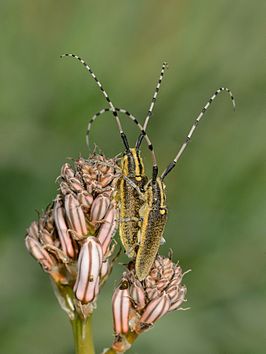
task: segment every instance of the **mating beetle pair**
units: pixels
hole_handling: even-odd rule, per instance
[[[175,166],[188,144],[199,122],[210,105],[220,92],[225,91],[229,93],[234,107],[235,103],[232,93],[228,88],[221,87],[213,94],[196,119],[187,136],[174,159],[166,168],[160,177],[158,174],[158,167],[155,153],[151,141],[146,133],[146,129],[154,107],[167,64],[163,63],[159,79],[143,127],[131,113],[124,109],[115,107],[100,82],[85,61],[76,55],[72,54],[65,54],[62,56],[70,56],[80,61],[89,72],[99,87],[108,103],[109,107],[102,110],[95,114],[89,122],[86,138],[89,146],[89,137],[91,126],[97,117],[106,112],[111,112],[115,118],[125,149],[122,160],[121,167],[121,175],[118,180],[116,187],[117,191],[117,203],[119,211],[119,232],[122,243],[128,256],[134,258],[135,264],[136,275],[140,281],[144,280],[148,274],[152,266],[163,238],[163,234],[167,219],[167,211],[164,179]],[[138,126],[140,133],[134,148],[130,148],[127,138],[124,132],[118,114],[124,114],[134,122]],[[143,139],[145,139],[152,156],[153,165],[152,178],[149,180],[145,173],[144,166],[140,153],[140,149]]]

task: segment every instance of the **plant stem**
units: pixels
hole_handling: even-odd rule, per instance
[[[128,332],[128,333],[116,339],[111,347],[104,351],[104,354],[116,354],[123,353],[130,349],[135,340],[137,339],[138,335],[136,332]]]
[[[91,319],[90,315],[86,320],[82,319],[77,315],[76,315],[74,320],[71,321],[74,339],[75,346],[75,350],[76,354],[95,354],[92,335]]]

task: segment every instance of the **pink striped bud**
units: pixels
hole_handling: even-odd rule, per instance
[[[74,250],[71,239],[69,234],[67,225],[66,224],[63,207],[61,206],[61,202],[59,198],[58,197],[55,201],[54,206],[54,210],[53,212],[55,223],[58,233],[63,252],[68,256],[72,258],[74,257]]]
[[[81,182],[78,178],[73,177],[68,180],[68,181],[70,188],[75,192],[81,192],[85,189],[84,188]]]
[[[94,222],[101,221],[105,216],[110,204],[110,197],[108,196],[104,193],[103,193],[99,195],[98,195],[93,202],[91,209],[90,218],[91,221]]]
[[[90,208],[93,202],[93,198],[91,194],[90,195],[87,191],[83,191],[78,194],[78,200],[81,205],[85,210],[86,211]]]
[[[31,237],[38,240],[39,238],[39,226],[37,222],[35,221],[33,221],[27,231],[27,234]]]
[[[32,255],[42,266],[45,271],[51,271],[54,265],[54,262],[52,258],[49,254],[36,239],[28,235],[27,237],[26,235],[25,243],[26,247],[28,250]]]
[[[145,323],[152,324],[168,312],[171,303],[169,297],[165,292],[162,296],[151,301],[147,306],[145,310],[140,319],[140,322]]]
[[[40,233],[40,234],[39,238],[41,242],[45,245],[55,245],[56,243],[52,236],[52,234],[45,229],[43,229]]]
[[[123,281],[123,279],[120,285],[115,291],[112,298],[113,323],[114,329],[115,334],[117,335],[121,334],[126,333],[129,331],[129,314],[131,306],[130,300],[130,296],[128,286],[128,282],[127,280]]]
[[[63,195],[65,195],[71,192],[71,190],[69,186],[66,182],[61,182],[60,185],[60,189]]]
[[[101,269],[100,274],[101,281],[105,279],[108,274],[110,269],[110,265],[108,260],[104,260],[106,261],[103,261]]]
[[[113,205],[108,211],[105,217],[105,221],[104,222],[101,226],[98,233],[98,237],[97,237],[102,246],[104,255],[106,254],[109,246],[111,242],[112,238],[116,230],[117,223],[116,220],[116,211]]]
[[[142,310],[145,306],[145,293],[142,284],[136,279],[130,287],[130,292],[131,298],[134,302],[134,307],[138,310]]]
[[[67,218],[68,223],[77,238],[82,237],[88,234],[87,226],[85,216],[81,206],[80,205],[77,199],[71,194],[67,194],[65,197],[65,210]]]
[[[94,301],[99,291],[99,278],[102,265],[103,257],[102,249],[100,244],[95,237],[88,237],[82,246],[79,254],[78,261],[78,265],[77,278],[73,289],[75,293],[77,299],[84,303],[88,303]]]
[[[184,302],[187,290],[185,286],[184,285],[179,289],[178,293],[178,297],[177,295],[175,300],[174,297],[171,301],[171,305],[169,309],[169,311],[172,311],[178,309],[183,302]]]

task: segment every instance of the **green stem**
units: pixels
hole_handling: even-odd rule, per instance
[[[71,321],[74,339],[75,345],[75,353],[78,354],[95,354],[92,335],[91,316],[86,319],[87,320],[82,319],[77,315],[76,315],[74,320]]]

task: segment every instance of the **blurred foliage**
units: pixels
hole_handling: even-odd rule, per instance
[[[171,1],[147,0],[89,1],[64,1],[2,0],[0,4],[1,47],[0,84],[1,94],[0,98],[1,136],[0,143],[1,187],[1,254],[0,261],[1,291],[0,340],[2,353],[19,354],[73,354],[71,331],[64,314],[56,303],[47,277],[25,251],[23,236],[28,225],[36,216],[35,209],[42,210],[56,194],[55,180],[66,157],[86,156],[85,134],[88,118],[106,104],[94,82],[80,65],[69,58],[60,59],[59,55],[65,52],[77,53],[89,62],[117,106],[126,108],[143,121],[158,77],[162,61],[168,60],[169,66],[148,131],[156,148],[161,171],[174,156],[199,111],[216,88],[224,85],[231,88],[236,98],[237,110],[233,112],[229,98],[224,94],[220,95],[206,115],[191,144],[173,172],[167,179],[169,219],[165,236],[167,243],[162,249],[163,254],[171,247],[183,268],[194,270],[184,279],[188,289],[188,304],[190,311],[172,313],[160,321],[154,329],[139,338],[131,353],[232,354],[258,354],[266,352],[266,287],[265,282],[266,260],[266,203],[265,82],[265,16],[266,4],[264,0]],[[101,294],[94,318],[97,351],[109,344],[112,338],[111,309],[110,304],[112,291],[123,268],[118,265],[109,283]],[[113,118],[109,116],[98,120],[93,129],[93,139],[110,157],[123,150]],[[132,145],[138,134],[134,125],[123,120]],[[143,144],[143,155],[150,174],[150,156]]]

